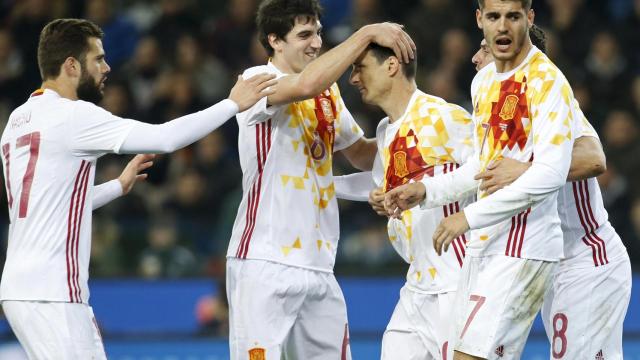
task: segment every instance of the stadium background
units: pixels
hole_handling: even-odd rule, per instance
[[[174,154],[158,158],[147,182],[136,186],[133,193],[94,212],[91,270],[92,303],[100,323],[110,359],[226,359],[226,308],[224,292],[224,256],[242,190],[236,142],[237,124],[232,120],[200,142]],[[10,112],[40,85],[36,56],[38,33],[49,20],[60,17],[83,17],[93,20],[105,30],[104,46],[112,69],[101,105],[115,114],[157,124],[225,99],[236,77],[245,68],[266,62],[266,55],[255,38],[254,13],[259,0],[0,0],[0,123],[3,129]],[[627,246],[635,271],[640,271],[640,24],[640,0],[535,0],[536,21],[548,34],[548,54],[569,79],[582,108],[599,133],[607,155],[607,172],[599,178],[610,220]],[[420,89],[469,108],[468,88],[475,72],[470,60],[482,37],[474,18],[475,0],[320,0],[324,7],[324,47],[334,46],[365,23],[391,21],[404,24],[418,46],[419,59],[418,82]],[[406,267],[387,242],[384,219],[375,215],[366,204],[341,202],[341,241],[335,270],[348,302],[354,358],[365,359],[377,357],[379,339],[395,303]],[[343,79],[339,82],[347,105],[369,137],[383,114],[361,103],[358,93]],[[625,326],[625,358],[640,359],[640,307],[634,290]],[[130,157],[106,156],[99,161],[96,184],[116,177]],[[524,358],[545,359],[548,352],[540,323],[536,323]],[[9,358],[13,342],[11,333],[0,316],[0,359]],[[0,233],[7,234],[8,218],[5,205],[0,207]],[[353,172],[339,155],[335,167],[337,174]],[[6,235],[0,237],[0,264],[6,250]],[[2,190],[0,203],[6,204],[6,194]]]

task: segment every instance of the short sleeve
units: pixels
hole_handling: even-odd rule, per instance
[[[284,109],[287,105],[269,106],[267,97],[264,97],[250,108],[236,115],[239,124],[242,124],[250,126],[265,121],[274,117],[280,111]],[[247,79],[262,73],[266,73],[275,74],[278,79],[286,75],[281,73],[272,67],[268,66],[257,66],[246,70],[242,75],[243,79]]]
[[[91,103],[83,101],[76,101],[74,107],[71,117],[67,123],[66,131],[68,136],[67,145],[74,155],[81,156],[100,156],[107,153],[118,153],[122,144],[137,121],[122,118],[112,114],[104,109]]]
[[[342,150],[350,146],[363,136],[365,134],[346,107],[336,84],[334,84],[331,89],[337,99],[336,103],[338,116],[335,123],[336,129],[336,134],[334,146],[334,152]]]

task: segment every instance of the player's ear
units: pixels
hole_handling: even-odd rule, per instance
[[[387,72],[390,77],[392,77],[396,75],[401,69],[401,64],[399,60],[396,56],[391,56],[386,59],[387,66]]]
[[[61,66],[61,75],[63,72],[66,76],[71,77],[78,77],[80,76],[82,71],[80,62],[76,59],[73,57],[68,57]]]
[[[534,23],[535,13],[533,9],[529,9],[527,13],[528,27],[530,28],[532,27]]]
[[[481,29],[483,28],[481,18],[482,20],[482,11],[480,9],[476,9],[476,19],[478,28]]]
[[[278,38],[277,34],[271,33],[267,35],[267,39],[269,43],[270,46],[274,49],[274,53],[279,51],[280,49],[281,51],[283,39]]]

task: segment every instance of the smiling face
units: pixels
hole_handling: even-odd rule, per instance
[[[478,27],[483,30],[484,38],[489,49],[499,68],[505,65],[508,67],[515,67],[526,57],[527,53],[531,46],[528,30],[533,24],[534,14],[532,9],[523,8],[521,1],[503,0],[485,0],[483,8],[477,10],[476,15]]]
[[[322,44],[321,32],[322,27],[317,18],[308,16],[298,16],[295,21],[295,25],[283,39],[279,39],[273,34],[269,34],[269,42],[274,50],[274,61],[287,68],[282,71],[288,72],[299,73],[313,60],[318,57]]]
[[[104,84],[107,78],[107,74],[110,72],[110,68],[105,59],[105,53],[100,39],[96,38],[89,38],[89,50],[86,54],[81,66],[81,76],[78,84],[77,93],[79,99],[95,103],[100,102],[104,94]]]
[[[479,71],[487,65],[493,62],[493,57],[490,52],[487,46],[487,43],[485,39],[483,39],[480,44],[480,48],[477,51],[472,58],[472,62],[476,67],[476,71]]]
[[[387,61],[379,62],[369,49],[367,50],[354,62],[349,80],[351,84],[357,87],[361,95],[363,102],[372,105],[379,105],[380,101],[384,99],[388,91],[391,87],[391,78],[386,75]]]

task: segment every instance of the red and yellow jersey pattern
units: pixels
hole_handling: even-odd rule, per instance
[[[504,73],[498,73],[494,64],[487,66],[476,75],[472,84],[473,113],[478,171],[483,171],[494,161],[507,157],[520,161],[533,161],[533,166],[512,184],[491,195],[478,191],[478,202],[464,212],[473,230],[469,250],[469,254],[503,254],[508,256],[544,260],[558,260],[562,255],[562,236],[557,209],[557,188],[564,183],[569,167],[574,138],[582,117],[568,82],[559,69],[540,51],[534,46],[522,63],[512,70]],[[507,209],[519,209],[516,215],[500,222],[512,212]]]
[[[243,259],[260,259],[327,272],[333,270],[339,235],[338,210],[332,171],[333,152],[347,148],[363,136],[362,131],[346,108],[337,85],[333,85],[313,98],[271,107],[265,98],[248,110],[238,115],[240,161],[243,172],[243,195],[234,226],[227,256]],[[264,72],[273,73],[279,77],[287,76],[270,63],[266,66],[255,67],[245,71],[245,77]]]
[[[409,102],[405,114],[391,124],[387,118],[378,125],[377,136],[379,154],[382,160],[384,176],[376,176],[383,179],[382,187],[387,191],[403,184],[413,181],[418,181],[425,176],[432,176],[453,171],[473,153],[473,127],[470,114],[460,107],[449,103],[440,98],[416,90]],[[401,219],[390,219],[388,223],[388,232],[390,241],[398,253],[410,265],[407,275],[407,286],[413,290],[424,293],[436,293],[454,290],[465,253],[466,234],[454,241],[449,251],[442,256],[438,256],[433,249],[431,237],[441,219],[463,209],[471,199],[468,199],[433,209],[422,210],[418,207],[403,212]]]

